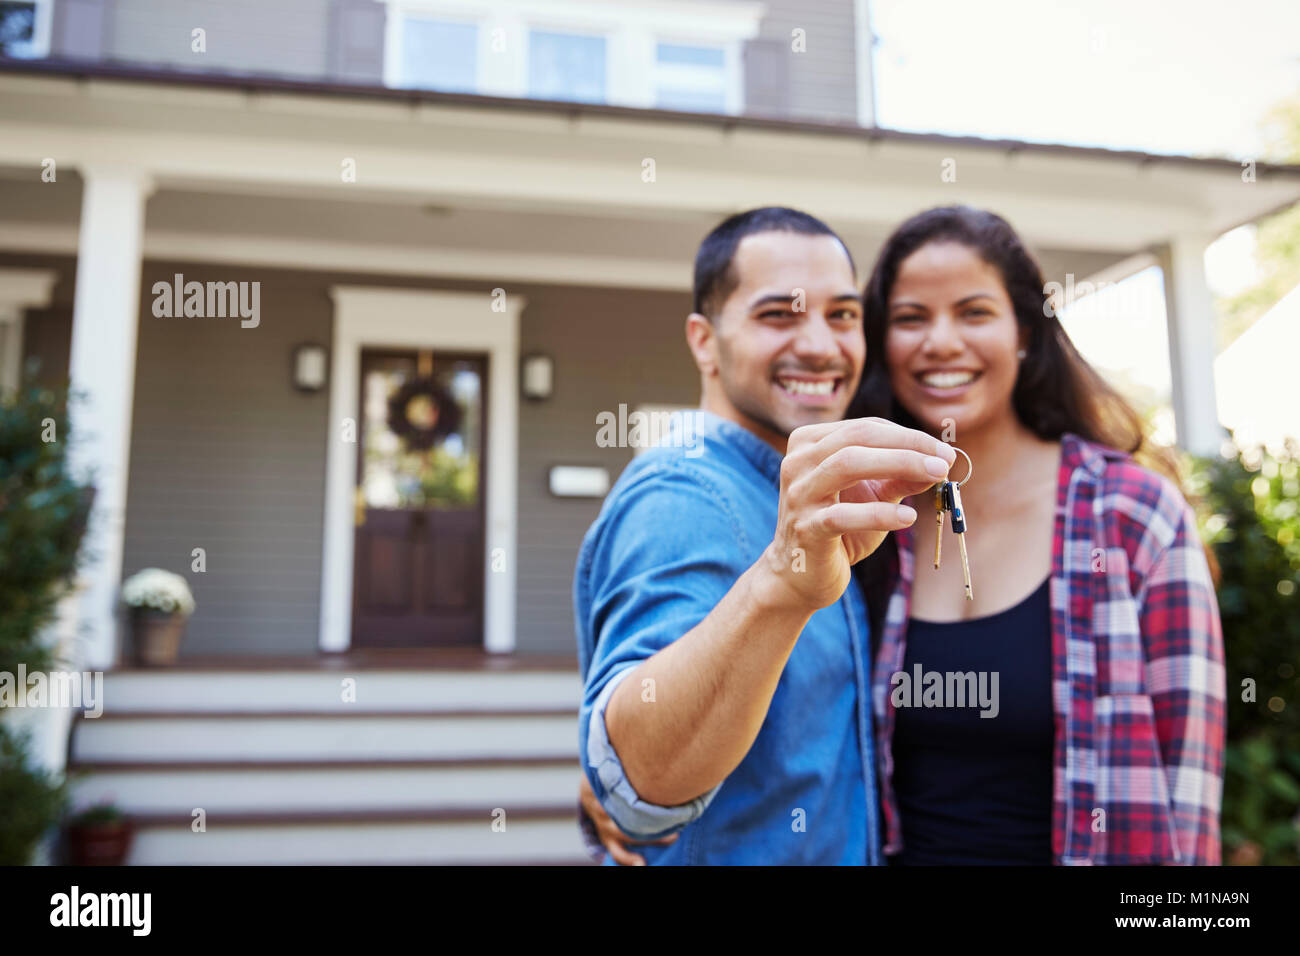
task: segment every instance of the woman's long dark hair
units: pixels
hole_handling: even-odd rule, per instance
[[[861,384],[848,412],[848,418],[878,416],[915,428],[922,427],[893,396],[885,354],[889,299],[901,264],[921,247],[938,242],[954,242],[970,249],[999,271],[1027,345],[1011,398],[1020,423],[1040,438],[1058,441],[1065,432],[1132,454],[1143,464],[1166,475],[1183,489],[1177,459],[1170,450],[1148,442],[1142,421],[1134,408],[1081,357],[1061,325],[1048,296],[1041,270],[1009,223],[996,214],[962,205],[929,209],[903,222],[884,244],[864,292],[864,322],[866,357]],[[898,567],[896,537],[890,534],[876,552],[855,566],[868,604],[874,644],[878,643]]]

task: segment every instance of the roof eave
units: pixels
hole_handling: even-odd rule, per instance
[[[252,74],[219,74],[79,60],[17,60],[0,58],[0,75],[9,74],[66,77],[87,81],[96,79],[202,88],[369,99],[480,109],[539,111],[575,116],[598,116],[645,122],[672,122],[730,129],[778,130],[816,135],[862,138],[869,141],[939,145],[1015,153],[1055,154],[1080,159],[1094,159],[1145,166],[1160,164],[1240,172],[1243,159],[1201,157],[1015,140],[904,131],[877,126],[864,127],[848,122],[798,120],[757,116],[735,116],[609,105],[495,96],[301,80]],[[1255,163],[1255,178],[1279,177],[1300,180],[1300,164]]]

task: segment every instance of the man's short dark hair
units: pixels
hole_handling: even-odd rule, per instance
[[[730,216],[711,231],[702,242],[697,252],[694,268],[693,307],[695,312],[711,318],[736,288],[739,281],[732,266],[736,248],[745,237],[766,232],[786,232],[807,235],[829,235],[841,243],[855,277],[856,269],[846,244],[830,227],[816,217],[788,207],[768,206],[753,209]]]

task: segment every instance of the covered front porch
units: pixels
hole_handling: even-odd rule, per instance
[[[863,270],[895,223],[924,207],[959,201],[999,211],[1030,240],[1050,281],[1119,278],[1155,259],[1164,267],[1178,441],[1193,452],[1219,447],[1213,383],[1214,323],[1202,252],[1221,232],[1300,199],[1296,171],[1212,161],[594,107],[565,107],[444,95],[274,87],[209,77],[162,80],[93,72],[79,78],[6,68],[0,76],[0,317],[5,323],[5,385],[16,382],[15,353],[65,357],[73,388],[87,396],[76,417],[78,466],[96,469],[98,495],[86,546],[96,554],[76,613],[85,637],[85,668],[112,669],[122,660],[121,577],[141,565],[187,571],[197,547],[207,556],[190,637],[194,656],[319,656],[352,647],[354,450],[336,436],[356,406],[358,354],[365,343],[481,352],[489,355],[481,640],[483,653],[552,654],[572,649],[568,586],[578,542],[600,501],[551,497],[545,475],[553,463],[597,464],[615,475],[632,453],[595,444],[595,413],[627,403],[694,404],[698,395],[681,334],[695,243],[722,215],[761,203],[789,204],[826,218],[848,241]],[[234,319],[159,317],[152,309],[154,284],[179,273],[196,282],[261,282],[261,321],[251,328]],[[319,394],[291,393],[291,355],[305,341],[329,348],[329,386]],[[519,399],[519,357],[547,353],[556,366],[553,396],[537,404]]]

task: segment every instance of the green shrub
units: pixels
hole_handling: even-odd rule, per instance
[[[65,392],[42,388],[31,388],[0,400],[0,671],[15,672],[19,662],[25,663],[29,671],[51,669],[50,651],[40,643],[41,632],[54,620],[61,595],[60,585],[71,581],[78,565],[78,551],[94,491],[76,483],[67,471],[69,427]]]
[[[78,554],[93,495],[91,487],[78,485],[69,474],[67,454],[70,436],[66,391],[32,387],[0,398],[0,672],[16,674],[20,663],[30,672],[46,671],[60,663],[41,638],[46,627],[55,621],[59,601],[78,568]],[[0,724],[0,865],[21,865],[30,862],[33,850],[66,809],[67,782],[30,763],[27,738]]]
[[[30,863],[33,851],[43,836],[65,811],[68,798],[67,783],[42,768],[31,765],[28,752],[29,738],[27,734],[17,734],[0,724],[0,815],[0,866],[18,866]]]
[[[1202,496],[1201,533],[1215,552],[1221,575],[1217,591],[1225,642],[1228,702],[1227,744],[1222,824],[1225,862],[1279,864],[1300,864],[1300,531],[1300,443],[1290,441],[1276,456],[1256,447],[1231,458],[1197,460],[1189,483],[1193,492]]]

